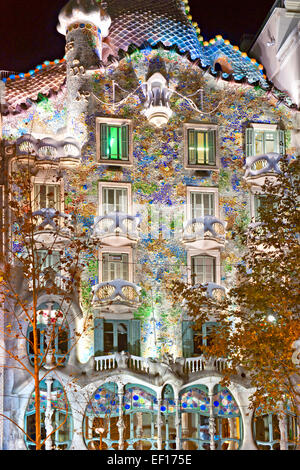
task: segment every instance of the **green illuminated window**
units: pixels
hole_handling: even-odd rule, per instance
[[[129,125],[112,125],[104,123],[100,125],[100,138],[101,142],[100,147],[100,152],[101,160],[129,161]]]
[[[204,130],[188,129],[188,165],[203,165],[212,166],[216,165],[216,130]]]

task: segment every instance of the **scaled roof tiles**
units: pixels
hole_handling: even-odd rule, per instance
[[[21,79],[17,78],[6,82],[5,95],[6,106],[3,111],[3,114],[12,113],[17,113],[31,106],[31,101],[37,101],[39,93],[45,96],[49,96],[54,93],[58,93],[62,88],[66,79],[66,66],[65,62],[61,62],[61,63],[50,65],[34,74]]]

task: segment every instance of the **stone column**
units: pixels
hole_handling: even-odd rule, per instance
[[[188,437],[189,435],[189,413],[183,413],[181,417],[181,431],[182,437],[183,439]],[[182,443],[182,449],[184,450],[188,450],[188,442],[184,441]]]
[[[119,418],[117,424],[117,425],[119,432],[119,440],[118,449],[120,450],[124,450],[124,432],[125,428],[124,417],[123,402],[124,392],[124,388],[122,384],[118,384],[118,390],[119,410]]]
[[[181,446],[180,431],[181,418],[180,409],[180,401],[178,397],[176,397],[175,400],[175,418],[176,436],[176,450],[180,450]]]
[[[157,399],[158,404],[157,419],[157,446],[158,450],[162,450],[162,434],[161,430],[162,422],[161,413],[161,409],[162,401],[161,396],[158,396]]]
[[[278,415],[279,424],[280,434],[280,450],[288,450],[288,446],[287,444],[288,440],[287,431],[287,418],[282,409],[281,409]]]
[[[45,422],[46,436],[47,438],[45,442],[45,449],[48,450],[52,450],[52,445],[53,433],[49,438],[48,436],[52,433],[54,429],[52,423],[53,409],[51,409],[51,392],[53,380],[53,378],[48,376],[45,380],[47,387],[47,404],[45,414]]]
[[[210,450],[215,450],[215,434],[216,430],[214,412],[213,395],[213,391],[214,385],[212,385],[209,389],[209,402],[210,400],[209,407],[209,424],[210,444]]]

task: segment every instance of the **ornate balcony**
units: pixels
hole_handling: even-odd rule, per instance
[[[116,370],[120,373],[124,373],[128,370],[140,375],[145,376],[150,383],[155,382],[157,386],[160,380],[163,384],[167,379],[174,381],[179,385],[186,379],[186,376],[190,376],[194,374],[198,375],[202,373],[206,376],[208,371],[214,373],[221,374],[224,369],[231,366],[230,360],[223,358],[209,358],[202,355],[197,357],[185,358],[181,357],[175,358],[168,356],[161,359],[147,358],[132,355],[127,352],[124,351],[111,354],[112,355],[98,356],[94,357],[95,371],[103,373]]]
[[[120,212],[114,212],[106,215],[95,217],[93,227],[92,238],[100,240],[105,245],[115,247],[130,245],[137,243],[139,237],[138,232],[139,225],[141,220],[139,216],[133,216]]]
[[[216,300],[220,300],[224,299],[225,295],[226,292],[224,287],[215,283],[208,283],[205,285],[206,289],[206,293],[207,297],[212,298]]]
[[[190,220],[185,223],[182,241],[187,247],[196,249],[205,250],[217,249],[223,247],[225,243],[225,228],[223,223],[217,218],[213,216],[205,216],[198,218],[194,218]]]
[[[71,220],[71,216],[60,212],[55,209],[51,208],[43,208],[33,212],[32,216],[37,218],[37,224],[35,230],[34,236],[34,240],[42,246],[54,246],[65,245],[69,241],[71,236],[71,232],[69,224]],[[64,222],[61,220],[64,219]]]
[[[31,134],[26,134],[16,140],[16,153],[19,159],[26,159],[28,162],[28,158],[37,164],[40,163],[44,166],[46,163],[57,164],[61,166],[73,167],[79,165],[81,153],[80,147],[76,140],[71,137],[69,137],[59,141],[49,137],[42,139],[35,139]]]
[[[247,157],[246,162],[245,169],[246,169],[244,177],[246,181],[256,186],[262,186],[265,182],[266,178],[272,180],[276,179],[277,175],[281,173],[279,165],[280,160],[283,156],[280,154],[271,152],[267,154]]]
[[[112,304],[129,306],[130,307],[137,307],[140,302],[140,298],[139,294],[140,288],[133,283],[129,282],[119,279],[111,281],[103,282],[99,284],[94,287],[93,304],[99,306],[104,306]]]

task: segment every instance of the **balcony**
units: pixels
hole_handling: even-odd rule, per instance
[[[181,357],[164,359],[146,358],[132,355],[127,352],[123,351],[109,355],[94,357],[94,364],[96,372],[107,373],[114,370],[119,373],[125,373],[129,370],[137,374],[145,376],[149,382],[158,385],[158,381],[164,382],[166,380],[174,380],[179,384],[185,381],[186,377],[194,374],[207,375],[207,372],[221,374],[224,369],[231,366],[231,361],[225,358],[208,358],[203,355],[197,357],[185,358]]]
[[[204,250],[218,249],[224,247],[225,241],[225,228],[223,223],[217,218],[213,216],[203,216],[205,217],[194,218],[190,220],[185,223],[184,228],[182,242],[185,245],[189,248]]]
[[[281,173],[280,166],[279,166],[282,155],[274,152],[266,154],[248,157],[246,158],[245,173],[244,177],[246,181],[255,186],[262,186],[265,182],[266,178],[272,181],[276,179],[277,175]]]
[[[63,167],[77,167],[80,163],[81,151],[79,145],[75,139],[71,137],[69,137],[59,141],[49,137],[42,139],[37,139],[28,133],[16,140],[16,153],[19,161],[23,159],[28,163],[28,159],[33,163],[44,166],[47,164],[58,164]]]
[[[111,281],[103,282],[95,286],[93,290],[93,304],[96,306],[118,305],[132,307],[137,307],[140,302],[140,298],[139,294],[140,288],[133,283],[129,282],[119,279]]]
[[[34,234],[34,239],[36,243],[41,245],[41,247],[50,247],[57,246],[55,247],[63,246],[70,241],[71,235],[71,230],[70,226],[71,216],[60,212],[55,209],[51,208],[42,208],[32,213],[33,217],[36,217],[37,223]]]
[[[141,220],[139,216],[133,216],[120,212],[114,212],[106,215],[95,217],[93,227],[92,238],[99,240],[104,246],[118,247],[136,244],[139,238],[138,231],[139,225]]]

